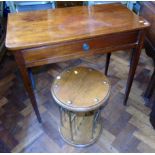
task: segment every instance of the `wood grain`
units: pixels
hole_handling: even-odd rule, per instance
[[[81,57],[83,57],[99,53],[105,53],[114,51],[118,49],[131,48],[132,48],[136,47],[137,43],[137,37],[138,33],[137,31],[133,31],[133,32],[124,33],[120,33],[103,36],[90,39],[86,39],[74,42],[73,41],[68,43],[62,44],[52,45],[39,48],[34,48],[25,50],[21,50],[27,67],[37,66],[45,64],[53,63],[62,61],[66,60],[75,59]],[[89,50],[87,51],[86,52],[83,48],[83,44],[88,44],[89,46]]]
[[[85,6],[67,8],[63,8],[52,10],[48,10],[32,12],[10,14],[8,20],[6,42],[6,47],[13,51],[15,50],[14,54],[24,82],[25,87],[31,100],[32,105],[36,113],[39,123],[41,120],[33,90],[31,79],[29,76],[27,68],[42,65],[78,58],[85,56],[101,53],[113,52],[118,50],[122,50],[130,48],[134,48],[136,50],[133,53],[127,84],[124,100],[124,105],[126,105],[129,94],[140,55],[140,52],[143,45],[144,34],[145,30],[150,24],[144,19],[136,15],[131,11],[124,6],[120,4],[106,4],[108,5]],[[87,49],[83,46],[86,45]]]
[[[110,87],[111,89],[110,83],[108,79],[105,75],[98,71],[91,68],[85,67],[79,66],[81,67],[76,67],[63,72],[59,75],[57,77],[54,81],[52,85],[51,91],[53,96],[56,101],[60,101],[57,103],[68,109],[71,109],[77,111],[77,110],[82,111],[89,111],[97,108],[105,104],[110,94]]]
[[[6,47],[11,50],[18,50],[35,47],[47,45],[51,45],[62,42],[72,41],[95,37],[114,33],[130,31],[134,30],[143,29],[149,26],[149,23],[145,24],[144,25],[145,20],[144,19],[136,15],[131,11],[124,6],[120,4],[106,4],[108,5],[85,6],[81,6],[65,8],[60,8],[52,10],[37,11],[18,13],[9,14],[7,28],[6,43]],[[140,20],[144,21],[143,23],[139,22]]]

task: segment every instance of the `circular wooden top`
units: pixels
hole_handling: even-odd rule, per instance
[[[59,105],[69,110],[76,111],[86,111],[93,110],[104,104],[107,99],[108,99],[110,91],[110,83],[107,77],[102,73],[94,69],[86,67],[77,67],[63,72],[58,76],[57,76],[52,85],[51,91],[54,98]]]

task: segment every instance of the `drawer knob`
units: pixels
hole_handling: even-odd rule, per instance
[[[84,51],[88,51],[90,48],[88,44],[86,43],[84,43],[83,46],[82,46]]]

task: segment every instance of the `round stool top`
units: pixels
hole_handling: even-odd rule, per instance
[[[53,97],[59,105],[69,110],[74,111],[88,111],[96,109],[100,106],[104,104],[107,99],[108,99],[110,91],[110,83],[107,77],[102,73],[97,70],[91,68],[85,67],[77,67],[63,72],[58,76],[57,76],[52,85],[51,91],[53,96]]]

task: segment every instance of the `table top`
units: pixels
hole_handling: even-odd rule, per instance
[[[58,76],[57,76],[52,85],[51,91],[54,98],[58,104],[65,108],[69,110],[76,111],[88,111],[93,110],[98,108],[102,105],[105,105],[110,93],[110,83],[108,79],[104,74],[97,70],[88,67],[80,66],[78,67],[72,68],[63,72]]]
[[[26,12],[14,13],[9,14],[8,19],[6,39],[6,47],[11,50],[19,50],[28,48],[44,46],[45,45],[49,45],[88,38],[100,36],[114,33],[130,31],[145,28],[149,26],[149,23],[141,17],[138,16],[134,13],[121,4],[103,4],[105,5],[86,6],[82,6],[63,8],[59,8],[51,10],[46,10]]]

